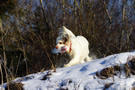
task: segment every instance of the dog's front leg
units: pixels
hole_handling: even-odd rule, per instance
[[[69,67],[76,64],[79,64],[79,58],[75,57],[69,62],[69,63],[64,65],[64,67]]]

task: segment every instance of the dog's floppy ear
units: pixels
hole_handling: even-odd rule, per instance
[[[68,42],[70,38],[68,34],[64,34],[66,35],[63,35],[63,39],[64,43]]]

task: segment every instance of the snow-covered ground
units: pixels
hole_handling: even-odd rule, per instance
[[[33,74],[23,77],[18,78],[13,81],[16,82],[20,82],[24,84],[23,88],[25,89],[23,90],[103,90],[107,84],[109,84],[111,85],[107,88],[105,89],[110,90],[132,90],[132,87],[135,87],[135,76],[133,75],[128,76],[130,77],[126,77],[124,72],[119,73],[108,78],[104,79],[102,79],[97,76],[96,77],[96,72],[99,72],[105,68],[117,65],[121,65],[120,66],[133,58],[135,58],[135,52],[125,52],[127,53],[122,53],[109,56],[101,59],[93,60],[89,62],[83,64],[79,64],[74,66],[69,67],[61,68],[56,69],[56,72],[51,71],[46,71]],[[6,83],[2,86],[5,87]]]

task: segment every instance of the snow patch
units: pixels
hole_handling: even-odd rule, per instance
[[[33,74],[23,77],[18,78],[13,81],[16,82],[20,82],[25,85],[23,86],[24,90],[59,90],[63,89],[76,90],[102,90],[105,88],[108,90],[128,90],[135,86],[135,76],[133,75],[129,76],[131,77],[126,77],[124,73],[124,72],[120,74],[109,77],[105,79],[102,79],[96,76],[96,72],[108,67],[111,67],[117,65],[121,66],[121,65],[134,58],[135,58],[135,52],[127,52],[125,53],[115,54],[101,59],[93,60],[89,62],[69,67],[60,68],[56,69],[56,72],[50,71],[46,71]],[[5,87],[5,83],[3,87],[4,89]],[[52,74],[48,74],[48,72],[50,73]],[[46,79],[43,79],[44,78]]]

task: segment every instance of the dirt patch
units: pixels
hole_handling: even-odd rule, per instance
[[[96,72],[96,75],[102,79],[105,79],[113,75],[114,75],[114,71],[113,67],[109,67],[107,68],[106,68],[99,72]]]
[[[128,62],[124,65],[124,69],[127,77],[131,75],[129,74],[131,74],[135,75],[135,59],[132,59],[132,60]]]
[[[99,72],[96,72],[96,74],[99,78],[104,79],[105,79],[114,75],[116,75],[116,72],[122,72],[120,71],[124,70],[125,74],[127,77],[131,75],[131,74],[134,75],[135,75],[135,59],[133,59],[127,62],[127,63],[120,66],[116,65],[116,66],[109,67],[104,69]]]
[[[105,90],[109,88],[110,86],[114,84],[115,83],[106,83],[103,90]]]
[[[120,71],[121,69],[121,67],[117,65],[118,66],[109,67],[104,69],[99,72],[96,72],[96,75],[102,79],[105,79],[114,75],[116,75],[116,71]]]
[[[25,90],[23,88],[23,84],[21,83],[9,82],[6,86],[5,90]]]
[[[44,75],[44,77],[40,80],[45,80],[49,79],[49,76],[53,74],[49,71],[48,71],[46,75]]]

